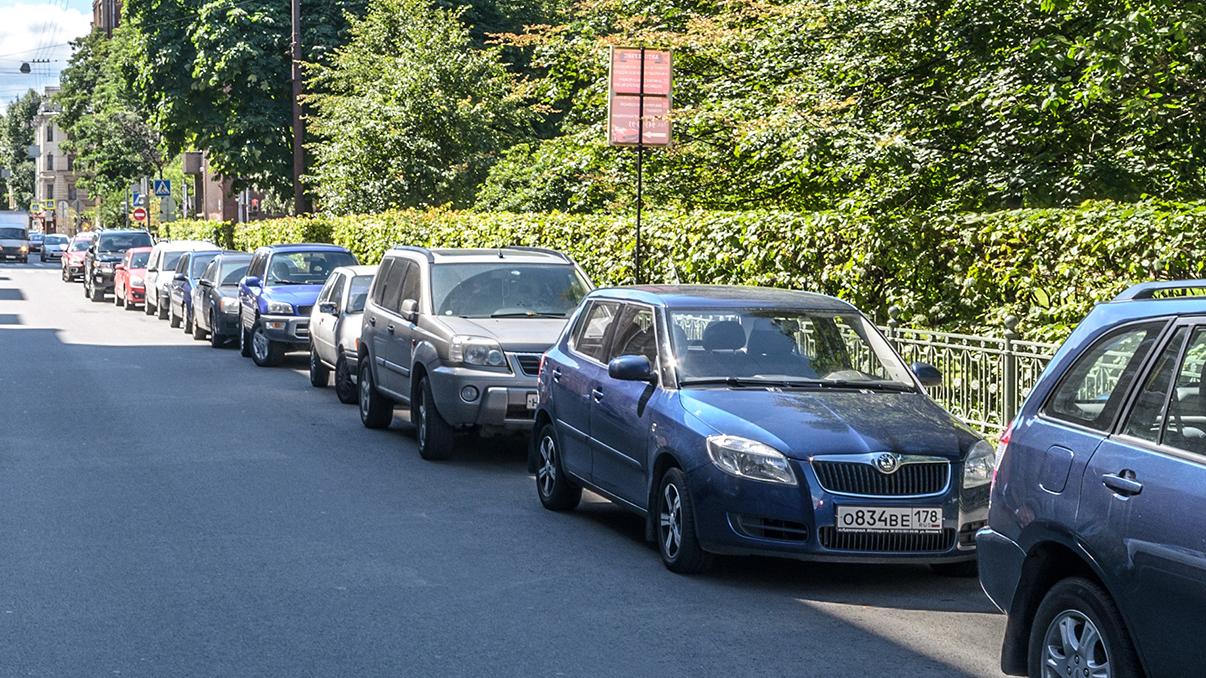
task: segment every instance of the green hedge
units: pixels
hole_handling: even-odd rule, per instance
[[[1130,283],[1153,278],[1206,277],[1206,205],[1151,202],[1128,204],[1089,202],[1076,208],[1027,210],[965,215],[928,214],[897,218],[830,212],[803,213],[779,211],[652,213],[645,219],[643,235],[647,254],[646,280],[657,282],[753,284],[812,290],[841,296],[883,320],[890,305],[901,307],[905,321],[937,327],[999,328],[1006,314],[1017,316],[1026,335],[1045,338],[1061,337],[1099,300],[1108,299]],[[362,262],[377,262],[384,250],[398,243],[450,247],[496,247],[511,244],[553,247],[570,253],[600,285],[631,282],[634,221],[630,216],[600,215],[481,213],[433,210],[391,212],[364,216],[287,218],[233,226],[211,222],[173,222],[160,229],[170,238],[206,238],[228,247],[249,250],[265,244],[306,241],[334,242],[350,248]]]

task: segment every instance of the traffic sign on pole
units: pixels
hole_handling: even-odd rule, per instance
[[[171,195],[171,183],[169,180],[161,179],[155,179],[153,182],[153,192],[158,197],[166,197]]]
[[[135,192],[133,194],[132,205],[137,206],[145,206],[146,202],[146,197],[143,193]]]
[[[143,207],[136,207],[132,212],[132,218],[137,222],[142,223],[146,223],[148,215],[147,210]]]

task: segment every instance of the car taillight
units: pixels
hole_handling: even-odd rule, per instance
[[[998,446],[996,463],[994,467],[991,486],[995,488],[997,474],[1004,458],[1011,438],[1012,432],[1013,422],[1010,422],[1007,426],[1004,433],[1000,437]]]

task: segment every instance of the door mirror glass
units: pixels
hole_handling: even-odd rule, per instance
[[[338,309],[335,303],[331,302],[324,302],[319,305],[319,309],[321,313],[337,316],[339,315]]]
[[[942,385],[942,372],[930,364],[919,362],[914,362],[911,366],[911,370],[923,386],[929,387]]]
[[[611,378],[619,380],[652,382],[656,380],[656,376],[653,370],[652,365],[648,358],[642,355],[624,355],[615,358],[608,363],[608,373]]]
[[[405,299],[400,306],[400,313],[404,320],[412,323],[417,322],[419,305],[417,300],[413,299]]]

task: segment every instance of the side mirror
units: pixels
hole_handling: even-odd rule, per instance
[[[628,381],[640,381],[651,382],[656,381],[656,375],[648,358],[640,355],[624,355],[611,360],[608,365],[608,375],[613,379]]]
[[[257,288],[262,287],[262,283],[259,277],[253,276],[248,276],[242,279],[242,284],[248,287],[253,287]]]
[[[329,302],[324,302],[319,305],[319,311],[322,313],[336,316],[340,315],[338,309],[335,303]]]
[[[405,299],[400,306],[400,315],[407,321],[413,323],[417,322],[419,313],[419,305],[417,300],[413,299]]]
[[[122,271],[126,270],[126,266],[121,263],[119,263],[115,265],[114,270],[117,271]]]
[[[933,366],[926,363],[914,362],[911,366],[911,370],[923,386],[929,387],[942,385],[942,375],[940,371]]]
[[[173,280],[177,282],[187,282],[187,275],[184,273],[175,273]]]
[[[203,278],[198,281],[199,286],[208,288],[212,287],[212,281]]]

